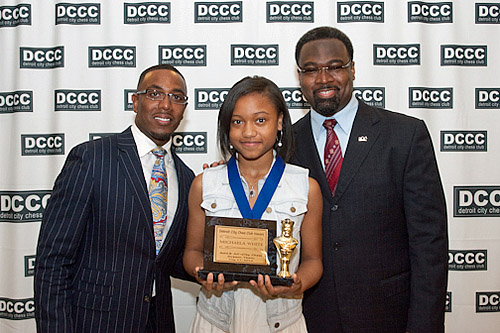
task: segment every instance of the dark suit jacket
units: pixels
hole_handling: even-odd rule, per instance
[[[306,319],[310,332],[404,332],[407,327],[412,332],[442,332],[444,325],[444,311],[447,280],[447,253],[448,249],[446,209],[442,186],[429,133],[423,121],[397,113],[371,107],[360,101],[345,154],[335,195],[331,195],[310,127],[310,112],[294,125],[295,141],[295,163],[308,168],[320,185],[323,196],[323,257],[324,275],[316,286],[307,291],[303,303]]]
[[[175,332],[171,298],[170,275],[184,277],[181,256],[184,245],[188,207],[187,202],[189,188],[195,174],[173,153],[179,186],[179,195],[177,211],[160,253],[156,258],[149,196],[136,146],[130,128],[121,133],[79,145],[71,151],[61,172],[57,179],[42,222],[39,238],[35,274],[35,297],[37,329],[41,332],[142,332],[146,325],[154,279],[156,283],[156,303],[159,332]]]

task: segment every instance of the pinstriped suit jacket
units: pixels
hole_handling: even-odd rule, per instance
[[[159,332],[174,332],[174,327],[170,285],[170,276],[187,277],[182,267],[181,256],[185,239],[188,191],[195,174],[173,152],[179,187],[179,197],[177,210],[171,227],[160,253],[156,258],[151,208],[146,184],[136,146],[130,128],[121,133],[78,145],[70,152],[63,168],[55,183],[52,195],[44,214],[39,236],[34,284],[37,328],[39,332],[142,332],[146,325],[153,282],[156,281],[157,314]]]
[[[444,332],[444,311],[447,280],[447,252],[448,246],[446,208],[442,186],[429,133],[423,121],[397,113],[371,107],[360,101],[343,162],[335,194],[332,198],[311,130],[309,113],[294,125],[295,141],[294,163],[308,168],[321,187],[323,199],[323,259],[324,273],[319,283],[304,294],[303,306],[309,332],[342,332],[399,333],[408,328],[410,332]]]

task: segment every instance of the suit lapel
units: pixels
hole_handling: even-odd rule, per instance
[[[357,112],[350,135],[346,151],[344,157],[340,174],[334,198],[334,203],[337,202],[348,187],[350,183],[380,135],[379,117],[375,110],[360,100]]]
[[[312,131],[311,126],[310,112],[300,120],[296,129],[296,133],[300,133],[300,136],[295,134],[295,143],[296,147],[295,151],[301,153],[296,153],[295,157],[297,164],[307,168],[310,170],[310,176],[316,180],[320,186],[324,199],[328,197],[331,201],[331,191],[327,180],[325,174],[321,159],[320,159]]]
[[[133,195],[137,197],[139,202],[139,206],[130,209],[141,209],[143,214],[146,218],[142,220],[147,223],[147,227],[151,230],[151,235],[153,238],[153,230],[152,215],[149,196],[142,168],[135,141],[134,141],[130,127],[118,135],[118,161],[120,168],[125,174],[126,180],[131,184],[131,188],[133,191]]]

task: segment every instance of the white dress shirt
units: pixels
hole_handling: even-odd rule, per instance
[[[334,128],[334,130],[339,140],[342,154],[344,157],[353,124],[359,104],[358,100],[352,95],[351,99],[347,105],[341,110],[330,117],[326,117],[311,109],[311,128],[319,155],[322,162],[323,168],[325,167],[324,162],[324,149],[326,142],[327,134],[327,130],[324,128],[323,123],[326,119],[335,119],[337,123]]]
[[[163,235],[162,245],[168,232],[173,220],[177,208],[178,198],[178,183],[174,161],[171,154],[171,150],[172,140],[169,140],[163,147],[166,151],[164,159],[167,174],[168,190],[167,213],[167,218]],[[152,152],[157,146],[154,142],[139,130],[139,129],[134,122],[131,128],[133,136],[137,146],[138,152],[142,166],[145,180],[148,188],[150,183],[154,162],[156,161],[156,157]]]
[[[166,168],[168,187],[167,212],[167,219],[165,225],[163,234],[162,245],[169,230],[171,225],[177,208],[178,198],[178,184],[175,166],[171,153],[172,140],[169,140],[163,147],[166,151],[164,158],[164,164]],[[135,141],[143,170],[145,180],[148,191],[150,184],[153,166],[157,157],[152,152],[157,146],[153,141],[140,131],[135,123],[130,127]],[[156,292],[155,282],[153,283],[152,296],[155,296]]]

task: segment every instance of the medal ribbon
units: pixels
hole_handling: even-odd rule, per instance
[[[250,208],[249,202],[245,194],[238,169],[236,161],[233,157],[228,161],[227,166],[229,182],[233,195],[243,218],[256,219],[260,219],[275,192],[279,182],[283,174],[285,168],[285,164],[281,157],[277,156],[274,164],[261,190],[254,205],[253,209]]]

